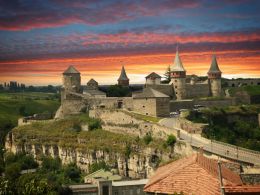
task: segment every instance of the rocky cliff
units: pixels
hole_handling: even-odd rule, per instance
[[[75,124],[85,122],[74,118],[65,120],[53,121],[47,124],[36,123],[15,128],[7,135],[5,146],[7,150],[15,153],[20,152],[25,152],[33,155],[36,159],[41,157],[41,155],[49,155],[53,157],[59,157],[64,165],[73,162],[74,162],[83,170],[87,172],[92,164],[103,161],[112,168],[118,170],[119,175],[134,178],[145,178],[150,176],[161,162],[166,162],[173,159],[175,156],[173,148],[163,146],[164,141],[155,139],[151,143],[147,144],[144,143],[143,139],[135,136],[118,134],[102,130],[84,131],[75,131]],[[174,149],[180,153],[187,148],[187,146],[182,144],[177,144]]]

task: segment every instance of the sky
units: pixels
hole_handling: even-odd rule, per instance
[[[210,65],[212,54],[216,54],[219,66],[223,73],[223,77],[234,78],[260,77],[260,0],[188,0],[184,1],[176,0],[99,0],[0,0],[0,83],[13,80],[30,85],[60,85],[62,73],[69,65],[74,65],[81,73],[83,85],[92,77],[101,84],[113,84],[117,82],[123,64],[131,83],[144,83],[144,77],[153,72],[163,75],[169,65],[173,64],[177,45],[184,66],[188,74],[206,75]]]

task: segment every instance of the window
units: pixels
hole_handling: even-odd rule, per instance
[[[177,89],[177,86],[174,87]]]
[[[176,94],[178,94],[177,91]]]
[[[145,108],[145,106],[142,107]]]
[[[174,81],[177,82],[177,80]]]

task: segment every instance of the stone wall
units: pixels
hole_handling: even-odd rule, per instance
[[[166,139],[168,135],[172,134],[176,136],[177,138],[178,134],[178,130],[176,130],[162,126],[161,125],[157,123],[147,122],[140,119],[138,119],[132,116],[125,111],[117,110],[91,110],[89,113],[90,117],[99,118],[102,120],[102,128],[109,131],[117,133],[130,134],[142,137],[146,135],[148,133],[152,133],[152,136],[159,138]]]
[[[144,98],[140,99],[134,99],[133,102],[134,107],[133,110],[137,112],[145,115],[156,116],[156,99],[154,98]]]
[[[208,83],[195,83],[194,85],[187,83],[186,84],[186,98],[202,97],[206,97],[209,96],[210,92],[210,89]]]
[[[241,173],[240,175],[243,182],[244,183],[250,185],[254,185],[258,184],[259,186],[260,182],[260,176],[259,172],[258,174],[247,174]]]
[[[202,105],[206,107],[222,107],[236,105],[236,99],[234,98],[227,98],[225,99],[215,99],[201,100],[203,99],[194,100],[194,104],[197,104]]]
[[[231,80],[225,81],[229,87],[238,87],[242,85],[260,85],[260,79],[233,79]]]

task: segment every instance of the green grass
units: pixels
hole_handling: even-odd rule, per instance
[[[49,145],[53,144],[61,146],[67,148],[74,148],[81,151],[96,150],[101,150],[109,152],[114,152],[125,153],[129,145],[134,147],[141,148],[149,147],[162,149],[163,150],[169,150],[169,148],[165,148],[162,143],[164,143],[164,140],[155,139],[148,145],[146,145],[143,139],[139,139],[135,136],[128,135],[122,134],[118,134],[103,130],[99,129],[94,130],[90,131],[78,131],[74,128],[76,123],[78,125],[94,122],[92,121],[98,119],[92,119],[87,116],[87,114],[82,114],[77,116],[69,117],[65,119],[54,121],[47,123],[39,122],[28,125],[17,127],[12,130],[13,133],[16,139],[17,144],[27,143],[30,144],[45,144]],[[134,153],[138,151],[132,150],[130,151]]]
[[[57,98],[55,98],[55,94],[45,93],[0,93],[0,123],[2,124],[8,122],[6,121],[13,123],[11,124],[16,125],[17,123],[18,118],[22,116],[21,112],[21,108],[24,107],[24,111],[27,115],[31,115],[37,113],[42,113],[47,112],[54,113],[58,108],[60,104]]]
[[[130,112],[125,112],[124,110],[125,113],[137,119],[143,120],[148,122],[152,122],[156,123],[160,121],[160,118],[151,116],[143,115],[138,113]]]

